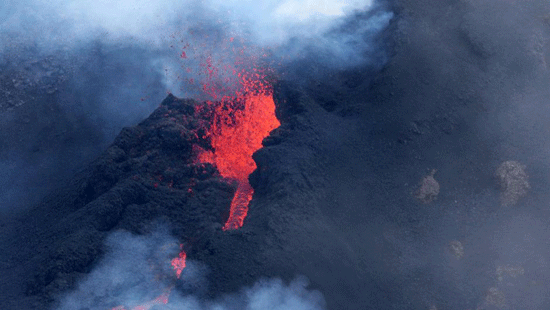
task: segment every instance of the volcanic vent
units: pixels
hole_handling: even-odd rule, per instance
[[[200,150],[198,154],[198,162],[214,164],[222,176],[227,179],[237,181],[237,190],[231,204],[229,217],[223,228],[224,230],[241,228],[248,211],[248,204],[252,198],[253,190],[247,178],[257,167],[251,155],[262,147],[262,141],[273,129],[277,128],[280,124],[275,115],[275,105],[271,86],[265,80],[265,76],[257,72],[250,74],[244,71],[238,74],[241,80],[241,89],[235,92],[235,96],[223,96],[220,102],[207,102],[206,107],[198,107],[199,113],[205,113],[211,121],[203,137],[210,140],[212,150]]]
[[[194,161],[197,165],[211,164],[216,168],[223,180],[235,184],[237,188],[232,199],[227,220],[222,228],[224,230],[233,230],[241,227],[248,212],[248,205],[252,198],[254,191],[248,180],[249,175],[256,169],[256,164],[252,158],[253,153],[262,147],[262,141],[274,129],[280,125],[275,115],[275,104],[273,98],[272,86],[265,82],[266,77],[255,69],[253,74],[249,74],[244,70],[239,73],[240,82],[239,89],[232,95],[222,96],[220,101],[208,101],[194,106],[196,115],[202,115],[199,127],[193,130],[201,143],[192,145]],[[159,297],[131,309],[135,310],[147,310],[156,305],[167,304],[174,285],[170,285]],[[171,260],[171,264],[175,271],[178,280],[186,264],[187,255],[182,244],[179,256]],[[112,310],[125,310],[124,306],[117,306]],[[205,149],[198,145],[204,146],[205,142],[210,145]],[[193,194],[193,189],[189,187],[188,192]],[[159,186],[156,182],[154,187]]]
[[[168,303],[175,282],[184,271],[187,255],[193,255],[195,245],[213,239],[224,230],[238,229],[243,225],[253,193],[248,177],[257,167],[251,155],[262,147],[262,140],[280,124],[275,115],[275,106],[272,87],[261,69],[238,72],[238,85],[230,95],[226,92],[215,101],[199,101],[179,99],[170,94],[155,112],[137,126],[123,130],[104,154],[85,170],[60,194],[52,196],[43,206],[58,205],[54,212],[40,206],[29,212],[27,217],[60,223],[54,228],[36,225],[34,233],[50,240],[49,246],[44,239],[36,240],[37,253],[46,253],[46,256],[30,254],[29,267],[33,280],[27,285],[27,294],[49,299],[73,286],[83,273],[87,273],[101,256],[103,242],[111,231],[124,230],[139,234],[148,234],[160,223],[167,223],[172,229],[171,233],[182,242],[180,254],[175,254],[165,262],[172,265],[172,274],[157,297],[145,297],[139,305],[104,304],[113,309],[148,309]],[[105,302],[114,300],[106,297]]]

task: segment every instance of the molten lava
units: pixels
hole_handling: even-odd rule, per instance
[[[179,279],[183,270],[186,266],[186,254],[182,249],[180,253],[179,252],[179,256],[171,260],[171,264],[172,266],[176,271],[176,275],[178,279]],[[184,245],[180,245],[181,249],[183,246]]]
[[[224,96],[220,102],[212,103],[212,123],[205,137],[210,138],[213,152],[204,152],[197,157],[200,162],[209,162],[215,164],[222,177],[236,181],[238,184],[236,192],[231,204],[229,217],[223,228],[225,230],[237,229],[241,227],[248,212],[248,206],[253,194],[253,189],[248,181],[248,176],[256,169],[256,165],[251,155],[262,147],[262,141],[273,129],[277,128],[280,124],[275,115],[275,106],[271,86],[262,80],[266,78],[258,73],[248,74],[243,71],[238,75],[241,80],[241,89],[235,92],[235,96]]]
[[[206,37],[191,46],[188,42],[182,46],[183,41],[174,43],[182,47],[178,51],[182,69],[187,73],[183,77],[176,73],[177,79],[187,86],[180,88],[185,92],[198,91],[199,95],[211,99],[207,107],[197,107],[197,113],[208,113],[209,124],[203,127],[207,133],[202,137],[211,141],[212,151],[200,151],[196,158],[198,163],[210,163],[216,166],[222,177],[237,183],[237,189],[231,205],[229,218],[222,229],[226,230],[241,228],[248,211],[248,205],[254,192],[248,181],[248,176],[257,168],[252,158],[252,154],[262,147],[261,141],[280,125],[275,115],[272,86],[268,82],[266,75],[268,71],[257,64],[262,63],[270,56],[268,52],[249,43],[246,38],[234,37],[219,41],[212,45],[206,29],[197,28],[189,31],[192,35],[195,31],[205,31]]]

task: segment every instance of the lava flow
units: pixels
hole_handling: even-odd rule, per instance
[[[241,228],[248,211],[248,205],[253,195],[253,190],[248,181],[248,177],[257,167],[251,155],[262,147],[262,141],[274,129],[281,125],[275,115],[275,106],[272,87],[267,76],[268,69],[258,65],[262,57],[267,57],[269,53],[250,44],[243,38],[230,37],[228,41],[223,39],[215,49],[210,49],[208,39],[196,48],[187,43],[183,46],[179,57],[182,63],[182,68],[188,73],[194,73],[192,78],[182,79],[190,90],[200,84],[202,95],[209,97],[213,101],[207,101],[207,106],[197,106],[197,112],[209,120],[203,129],[207,132],[201,137],[210,141],[212,151],[198,150],[196,163],[210,163],[215,165],[223,178],[237,183],[237,189],[230,207],[229,218],[223,227],[223,231]],[[198,66],[186,67],[198,62]],[[195,77],[201,82],[195,83]]]
[[[256,165],[251,155],[262,147],[262,141],[273,129],[277,128],[280,124],[275,115],[275,107],[271,85],[265,82],[265,76],[256,71],[250,75],[244,71],[238,74],[242,88],[235,92],[235,96],[224,96],[220,102],[211,103],[212,107],[212,122],[210,127],[207,131],[206,137],[210,139],[213,151],[209,152],[205,151],[198,155],[198,162],[209,162],[215,164],[222,177],[237,181],[238,186],[230,207],[230,215],[222,230],[237,229],[241,227],[248,212],[248,206],[253,194],[253,189],[248,181],[248,176],[256,169]]]

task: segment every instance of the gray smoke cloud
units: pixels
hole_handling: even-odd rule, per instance
[[[252,1],[183,1],[167,0],[154,2],[131,0],[103,1],[50,1],[29,0],[20,2],[5,2],[1,10],[0,34],[11,43],[0,46],[0,53],[7,52],[16,44],[35,44],[41,51],[56,52],[65,49],[74,49],[94,40],[109,45],[119,45],[123,42],[158,52],[168,51],[167,47],[178,42],[192,45],[209,44],[215,45],[232,37],[245,37],[249,45],[272,48],[283,47],[276,52],[283,56],[289,56],[284,51],[288,49],[299,50],[311,41],[316,41],[317,47],[329,47],[333,57],[338,58],[352,64],[369,58],[368,54],[358,55],[358,41],[364,41],[361,47],[370,44],[368,34],[375,34],[384,28],[392,17],[392,13],[378,8],[371,0],[351,1],[327,0],[322,1],[298,0],[256,2]],[[340,36],[328,33],[359,12],[369,11],[374,9],[381,10],[370,19],[359,22],[352,33],[348,32]],[[189,34],[198,27],[206,29],[201,35],[204,42],[196,42],[197,38]],[[291,45],[287,44],[290,38],[298,38]],[[179,55],[177,50],[173,56]]]
[[[255,36],[254,40],[261,44],[281,43],[291,35],[300,34],[304,35],[319,34],[328,29],[334,21],[355,10],[365,10],[373,6],[373,0],[347,1],[332,0],[314,1],[309,0],[265,1],[261,3],[253,1],[184,1],[166,0],[153,2],[136,0],[98,1],[71,1],[65,0],[47,1],[34,0],[30,1],[4,1],[1,10],[3,32],[15,32],[27,29],[31,35],[30,29],[50,36],[40,39],[46,44],[70,43],[66,41],[56,42],[51,41],[75,38],[85,40],[98,34],[104,35],[106,39],[132,38],[145,41],[150,44],[162,44],[162,39],[180,23],[191,21],[198,22],[221,18],[220,23],[230,23],[235,30],[248,30]],[[38,29],[37,25],[46,25],[49,29]],[[34,21],[39,24],[29,25],[28,21]],[[248,23],[249,29],[245,28]]]
[[[242,289],[241,292],[221,297],[217,300],[209,300],[203,296],[208,287],[205,277],[209,268],[189,259],[180,279],[176,280],[175,273],[170,264],[171,258],[177,257],[179,248],[176,240],[167,235],[164,229],[159,229],[149,235],[136,236],[126,232],[116,232],[108,237],[106,243],[107,252],[95,269],[85,276],[76,289],[61,298],[59,304],[53,309],[62,310],[78,309],[103,310],[123,306],[128,310],[153,300],[165,292],[167,287],[176,286],[170,293],[165,309],[216,310],[247,309],[252,310],[281,310],[285,309],[306,310],[325,310],[325,303],[321,292],[307,289],[308,283],[307,279],[300,277],[288,284],[278,279],[266,279],[258,281],[254,286]]]

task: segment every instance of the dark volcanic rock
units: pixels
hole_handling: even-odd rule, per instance
[[[238,291],[264,277],[279,277],[288,282],[298,275],[308,276],[312,286],[324,293],[329,309],[402,308],[418,308],[441,295],[457,298],[453,303],[465,306],[475,304],[491,284],[491,253],[482,253],[484,260],[465,268],[466,277],[458,276],[446,260],[450,240],[466,239],[461,265],[472,259],[472,248],[481,247],[486,240],[470,232],[483,228],[499,206],[498,191],[492,189],[493,171],[483,172],[488,162],[480,160],[474,167],[470,156],[481,158],[475,142],[471,142],[469,152],[450,163],[438,153],[441,149],[452,155],[456,148],[455,141],[442,130],[437,115],[426,114],[426,127],[406,122],[398,123],[408,142],[400,143],[387,125],[365,116],[343,117],[328,111],[299,88],[280,81],[275,87],[275,98],[281,125],[264,140],[264,147],[253,155],[258,167],[249,179],[256,192],[243,226],[240,230],[223,232],[221,228],[227,217],[235,186],[222,179],[213,165],[193,163],[193,144],[209,149],[209,143],[200,139],[204,121],[194,113],[197,102],[168,96],[151,116],[135,127],[124,129],[107,150],[65,188],[54,194],[24,216],[23,231],[9,236],[11,244],[27,244],[14,259],[21,261],[18,279],[24,279],[28,303],[6,303],[14,309],[39,309],[69,289],[93,269],[104,253],[104,240],[111,231],[124,230],[137,234],[149,234],[160,222],[169,225],[171,233],[183,244],[190,260],[200,261],[208,267],[208,291],[201,293],[210,298]],[[415,184],[436,166],[442,193],[429,207],[414,198]],[[482,188],[479,201],[464,200],[467,205],[461,208],[455,205],[463,192],[474,193]],[[446,165],[470,165],[479,171],[476,175],[456,173]],[[184,293],[191,289],[181,283],[175,286]],[[434,144],[438,140],[436,151],[426,146]],[[457,286],[472,289],[455,291]]]
[[[102,256],[104,239],[109,232],[122,229],[138,234],[144,234],[151,231],[160,219],[173,229],[172,234],[183,241],[204,238],[202,234],[211,234],[214,228],[220,229],[228,215],[228,208],[236,187],[221,179],[216,169],[211,164],[195,164],[193,160],[192,145],[197,143],[206,146],[206,142],[198,140],[197,130],[201,120],[195,118],[194,108],[197,103],[191,100],[181,100],[169,95],[149,118],[134,128],[125,128],[106,151],[64,188],[53,194],[42,203],[23,215],[25,231],[23,235],[16,236],[8,243],[16,243],[30,235],[36,236],[30,245],[32,252],[23,251],[18,258],[25,269],[23,278],[28,279],[26,291],[28,295],[40,297],[47,301],[72,287],[80,276],[90,271]]]

